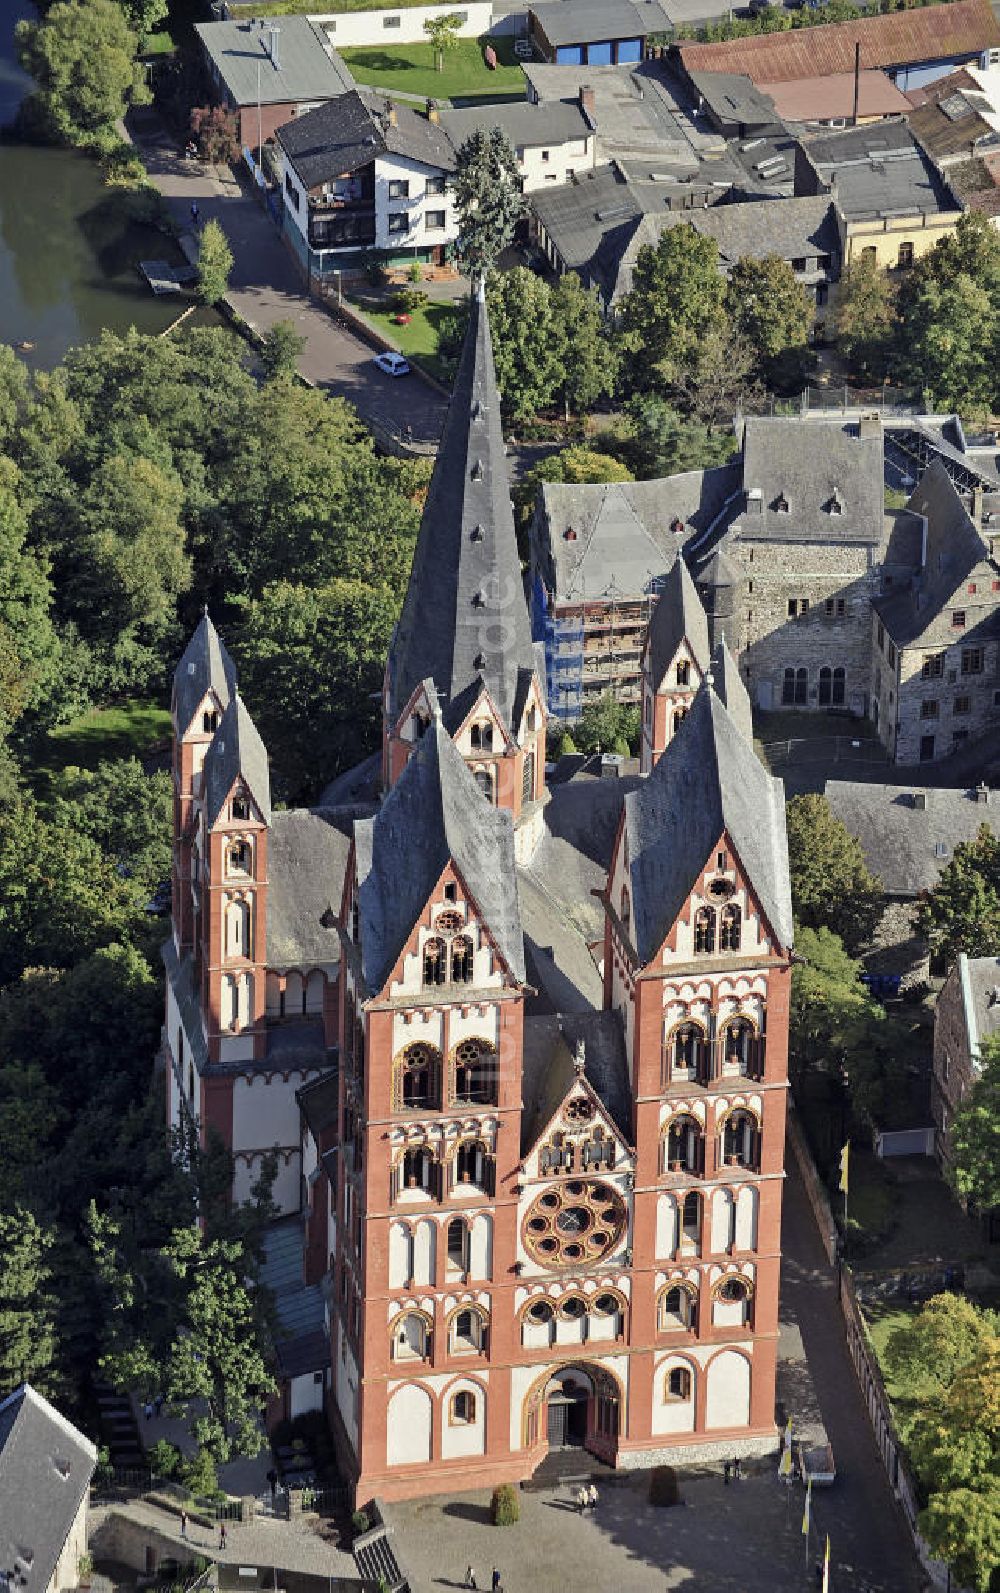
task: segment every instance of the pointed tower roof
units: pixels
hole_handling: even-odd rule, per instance
[[[229,703],[206,755],[204,767],[204,795],[207,823],[210,828],[216,821],[228,795],[237,779],[242,777],[266,823],[270,823],[271,813],[268,762],[264,744],[243,700],[236,694]]]
[[[513,721],[521,672],[533,673],[535,658],[516,542],[496,378],[485,299],[481,288],[472,295],[468,330],[422,519],[402,614],[388,655],[391,711],[400,714],[415,687],[431,676],[444,705],[480,675],[509,726]]]
[[[699,689],[691,709],[646,781],[625,798],[625,816],[637,950],[644,965],[658,952],[723,832],[727,833],[772,929],[783,946],[791,946],[793,935],[783,784],[765,770],[717,693],[706,681]]]
[[[213,689],[224,711],[237,689],[237,673],[233,662],[209,616],[206,608],[183,654],[175,672],[174,685],[177,729],[181,736],[187,731],[198,707],[209,690]]]
[[[746,740],[752,744],[753,734],[751,702],[736,661],[723,638],[719,643],[711,656],[711,676],[714,691],[726,707],[730,716]]]
[[[697,575],[697,585],[711,588],[730,587],[740,584],[742,576],[740,571],[732,559],[720,544],[705,563],[699,569]]]
[[[522,982],[525,976],[523,938],[518,903],[512,817],[487,802],[437,714],[375,818],[356,821],[354,832],[359,886],[362,971],[370,993],[383,987],[450,860],[454,862],[483,920],[515,978]]]
[[[703,675],[709,666],[710,648],[707,618],[699,595],[683,557],[678,556],[666,577],[649,625],[648,650],[650,676],[654,690],[658,689],[682,642],[686,640],[693,654],[699,670]]]

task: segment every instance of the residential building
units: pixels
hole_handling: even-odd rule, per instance
[[[979,210],[990,216],[1000,215],[1000,118],[995,107],[998,72],[978,72],[963,67],[926,87],[910,93],[909,125],[913,134],[964,207]]]
[[[393,6],[374,5],[367,8],[332,10],[321,4],[316,7],[314,19],[331,47],[343,48],[382,45],[388,47],[416,43],[427,44],[428,38],[425,23],[445,16],[457,19],[456,37],[477,39],[491,30],[494,20],[490,0],[467,0],[458,13],[446,3]]]
[[[625,159],[655,159],[673,166],[726,155],[725,140],[698,121],[678,98],[669,79],[657,71],[655,62],[617,66],[557,65],[532,61],[523,63],[527,97],[533,103],[580,99],[596,127],[596,164]]]
[[[986,0],[957,0],[950,4],[933,5],[910,11],[861,16],[858,20],[762,34],[716,43],[681,43],[676,50],[684,73],[715,72],[745,74],[758,86],[854,73],[856,44],[860,44],[862,67],[885,70],[897,86],[904,91],[934,80],[961,64],[978,63],[981,56],[1000,45],[1000,28]]]
[[[351,75],[337,53],[330,48],[320,27],[305,15],[284,15],[270,18],[196,23],[194,30],[201,45],[206,68],[220,102],[237,115],[239,144],[255,153],[273,139],[277,128],[320,104],[343,95],[354,86]]]
[[[691,71],[688,75],[699,115],[704,114],[716,130],[727,139],[753,139],[782,131],[781,120],[771,99],[757,88],[747,74]]]
[[[974,520],[939,460],[933,460],[908,499],[908,512],[920,518],[921,549],[909,580],[895,583],[875,600],[871,618],[874,667],[872,717],[891,756],[903,764],[938,760],[995,724],[1000,701],[1000,564],[982,493],[974,494]]]
[[[969,1093],[982,1071],[981,1050],[983,1042],[1000,1031],[1000,959],[989,957],[970,958],[962,951],[950,972],[939,994],[935,1010],[932,1112],[935,1129],[935,1151],[942,1168],[948,1170],[953,1160],[951,1133],[956,1112],[968,1098]]]
[[[283,162],[284,234],[302,264],[311,270],[357,269],[368,251],[374,248],[395,259],[440,263],[458,231],[449,179],[455,168],[455,152],[434,111],[427,114],[363,90],[352,90],[279,128],[276,135]]]
[[[562,65],[608,66],[641,62],[645,55],[649,34],[669,34],[672,30],[671,21],[657,0],[578,0],[542,0],[530,7],[528,14],[529,37],[543,60]]]
[[[595,128],[587,107],[585,90],[574,100],[552,100],[537,104],[526,100],[490,105],[488,116],[489,125],[497,127],[507,136],[516,154],[522,192],[528,193],[570,181],[573,177],[595,167]],[[457,152],[468,137],[485,124],[482,106],[441,111],[441,125]]]
[[[67,1593],[81,1583],[80,1563],[87,1550],[89,1486],[97,1461],[97,1448],[31,1385],[23,1383],[0,1402],[0,1585],[28,1593]]]
[[[864,68],[855,77],[855,72],[842,72],[788,81],[757,84],[759,92],[770,100],[777,115],[786,123],[804,124],[811,127],[843,127],[852,124],[857,104],[857,124],[862,125],[909,113],[911,103],[885,72]]]

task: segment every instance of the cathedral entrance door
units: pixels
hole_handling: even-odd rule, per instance
[[[547,1396],[547,1436],[550,1449],[570,1447],[581,1447],[585,1444],[588,1428],[588,1412],[591,1390],[580,1381],[575,1381],[570,1377],[563,1377],[551,1383]]]

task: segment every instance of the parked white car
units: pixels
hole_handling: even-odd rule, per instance
[[[394,377],[401,377],[410,373],[410,367],[408,361],[399,353],[387,351],[374,356],[374,362],[377,367],[388,375]]]

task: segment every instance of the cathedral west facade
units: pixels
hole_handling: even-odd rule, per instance
[[[317,1383],[358,1500],[464,1490],[528,1478],[551,1447],[580,1444],[614,1467],[773,1448],[791,928],[782,790],[753,754],[748,699],[723,641],[710,653],[694,587],[677,585],[682,612],[669,627],[665,592],[643,685],[651,705],[644,779],[546,788],[544,688],[518,564],[486,308],[477,296],[384,682],[380,790],[371,801],[330,802],[308,812],[271,812],[265,752],[239,695],[234,667],[206,617],[175,679],[175,856],[173,933],[166,949],[168,1114],[218,1131],[233,1151],[240,1196],[268,1154],[278,1154],[277,1205],[304,1223],[304,1279],[326,1302],[320,1365],[294,1361],[289,1399],[301,1398],[304,1369]],[[572,885],[549,930],[541,919],[577,868],[593,889]]]

